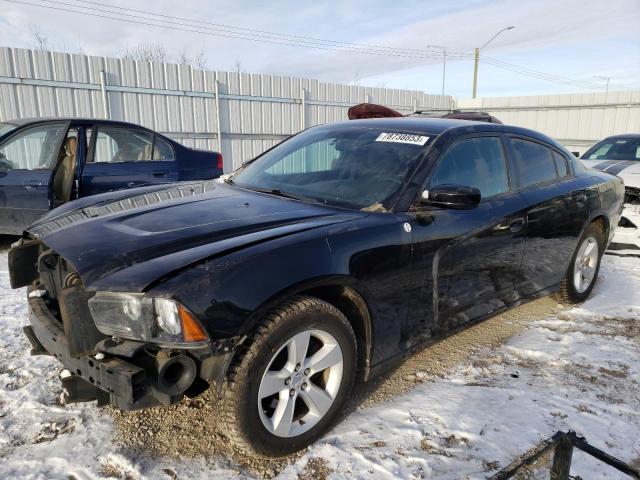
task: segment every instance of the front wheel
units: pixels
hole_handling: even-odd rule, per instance
[[[594,287],[599,271],[601,259],[604,252],[605,241],[602,230],[596,224],[590,224],[581,237],[560,289],[559,297],[562,302],[570,304],[580,303],[586,300]]]
[[[356,370],[356,342],[353,330],[344,315],[330,304],[313,297],[299,296],[273,310],[260,325],[230,368],[223,391],[222,406],[228,433],[234,443],[243,450],[269,456],[285,455],[304,448],[328,430],[339,415],[354,382]]]

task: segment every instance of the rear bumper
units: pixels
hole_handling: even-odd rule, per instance
[[[115,357],[107,356],[99,360],[88,355],[72,356],[69,352],[69,347],[62,326],[50,312],[42,298],[29,298],[29,314],[31,326],[24,327],[25,333],[32,345],[32,355],[52,355],[61,362],[72,375],[63,379],[64,385],[72,388],[70,401],[83,401],[98,400],[99,404],[109,403],[124,410],[132,410],[147,407],[160,403],[152,394],[152,380],[144,368]],[[83,391],[77,398],[73,398],[73,392]]]

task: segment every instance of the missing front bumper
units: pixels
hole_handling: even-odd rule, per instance
[[[114,357],[107,357],[100,359],[86,355],[74,356],[70,354],[68,344],[60,324],[49,311],[41,298],[29,298],[29,306],[31,325],[23,328],[32,346],[32,355],[50,354],[59,360],[72,375],[72,379],[64,382],[73,388],[68,393],[70,402],[96,400],[106,404],[105,397],[112,405],[124,410],[133,410],[158,404],[159,402],[152,394],[152,380],[144,368]],[[81,381],[87,384],[77,383]],[[89,394],[93,391],[94,395]]]

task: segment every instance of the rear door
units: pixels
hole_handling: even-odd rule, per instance
[[[110,191],[132,188],[141,186],[174,182],[179,179],[179,169],[172,146],[161,137],[147,130],[122,126],[98,125],[91,130],[89,155],[82,169],[80,188],[80,196],[87,196]]]
[[[58,123],[49,123],[21,129],[4,141],[0,148],[0,232],[4,233],[19,234],[32,223],[50,209],[52,176],[61,148],[64,135],[68,125],[62,121]]]
[[[528,204],[527,217],[528,226],[523,257],[521,274],[516,286],[519,296],[527,297],[551,288],[562,280],[577,244],[578,238],[589,216],[589,211],[587,194],[579,179],[575,178],[569,168],[569,163],[564,155],[547,144],[525,137],[510,137],[509,142],[515,178],[518,188]]]

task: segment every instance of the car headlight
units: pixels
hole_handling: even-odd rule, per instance
[[[199,323],[191,313],[182,305],[171,299],[150,297],[137,293],[98,292],[88,303],[96,328],[101,332],[110,336],[126,339],[149,341],[160,344],[192,344],[206,341],[208,337]]]

